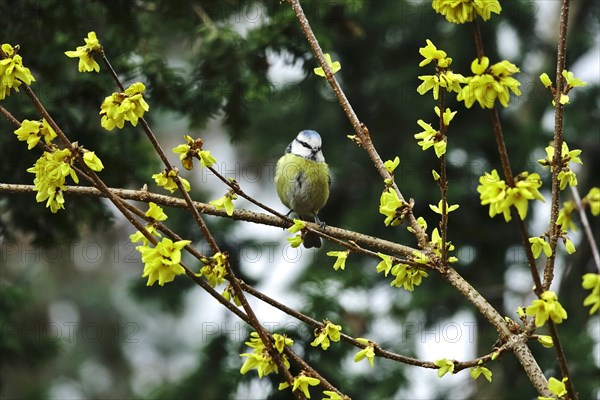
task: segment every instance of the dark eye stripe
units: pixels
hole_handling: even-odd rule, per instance
[[[311,153],[316,153],[322,149],[320,147],[316,148],[314,148],[308,144],[309,143],[303,141],[296,138],[295,140],[304,147],[311,151]]]

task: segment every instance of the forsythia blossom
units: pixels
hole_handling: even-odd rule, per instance
[[[52,213],[56,213],[60,209],[64,209],[64,199],[62,191],[66,189],[65,184],[65,178],[69,175],[76,184],[80,181],[71,166],[74,160],[70,150],[68,149],[58,150],[51,153],[45,151],[42,155],[31,168],[26,171],[35,174],[34,185],[37,192],[36,201],[41,202],[47,200],[46,207],[49,207]]]
[[[465,107],[470,108],[476,100],[481,107],[491,109],[494,107],[497,98],[503,106],[507,107],[510,97],[511,90],[516,95],[522,94],[519,88],[520,84],[512,75],[521,71],[515,65],[505,60],[490,66],[490,60],[484,56],[481,60],[475,59],[470,66],[474,76],[465,77],[466,86],[464,86],[458,95],[457,100],[465,102]]]
[[[85,46],[78,46],[75,51],[66,51],[65,54],[69,57],[74,58],[79,57],[79,61],[78,68],[79,72],[89,72],[94,71],[99,72],[100,68],[99,64],[95,60],[92,56],[94,52],[99,52],[102,48],[98,40],[94,31],[90,31],[85,39]]]
[[[144,113],[149,110],[149,106],[143,98],[143,94],[145,90],[145,85],[140,82],[131,84],[124,92],[116,92],[111,95],[106,97],[101,105],[100,115],[102,116],[101,121],[101,126],[110,131],[116,127],[123,128],[125,121],[129,121],[133,126],[137,125],[138,119],[143,117]]]
[[[433,146],[437,157],[440,158],[446,152],[447,142],[447,137],[443,135],[437,130],[431,127],[431,125],[424,122],[423,120],[419,119],[416,123],[425,130],[412,136],[416,139],[419,140],[417,145],[421,146],[423,151]]]
[[[498,0],[433,0],[432,5],[433,9],[440,14],[441,14],[450,22],[460,24],[473,21],[477,15],[481,16],[484,21],[486,21],[491,18],[491,13],[499,14],[502,9]]]
[[[402,223],[408,204],[400,199],[397,193],[393,188],[387,187],[383,192],[380,198],[379,212],[387,217],[384,221],[385,226],[396,226]]]
[[[240,374],[245,374],[252,369],[256,369],[260,378],[268,375],[272,372],[278,373],[278,369],[277,365],[269,353],[257,332],[252,332],[251,335],[250,341],[245,342],[246,345],[254,349],[252,353],[244,353],[239,355],[247,358],[240,370]],[[282,360],[286,368],[289,369],[290,365],[286,355],[282,354],[285,346],[293,346],[293,340],[283,335],[277,334],[273,334],[273,339],[276,349],[281,355]]]
[[[30,85],[35,80],[29,69],[23,66],[21,56],[17,54],[19,46],[14,47],[6,43],[1,45],[0,58],[0,100],[2,100],[10,94],[10,90],[13,89],[18,92],[18,87],[23,83]]]
[[[567,319],[567,313],[559,302],[556,294],[552,291],[544,291],[539,299],[534,300],[531,305],[526,308],[526,315],[535,316],[535,325],[539,327],[543,326],[549,318],[555,323],[560,323],[565,319]]]
[[[436,360],[435,359],[434,364],[439,367],[438,372],[438,377],[443,377],[447,372],[453,373],[455,367],[453,362],[449,360],[445,359],[439,359],[441,360]]]
[[[308,391],[309,386],[316,386],[320,384],[320,380],[316,378],[308,376],[303,371],[300,375],[294,377],[292,391],[295,391],[299,389],[303,393],[305,397],[309,399],[311,398],[309,390]],[[290,386],[288,382],[284,382],[279,385],[278,389],[282,390]]]
[[[17,135],[18,140],[27,142],[29,150],[36,146],[42,138],[47,145],[51,145],[52,140],[58,135],[56,133],[44,118],[42,121],[34,121],[25,119],[22,123],[20,127],[13,132]]]
[[[532,237],[528,239],[530,244],[531,242],[531,247],[533,255],[536,260],[540,255],[543,250],[546,257],[550,257],[552,253],[551,247],[549,243],[542,237]]]
[[[154,174],[152,176],[158,186],[160,186],[173,193],[178,187],[174,179],[177,176],[186,191],[190,191],[191,187],[188,181],[182,177],[178,175],[178,171],[172,169],[168,171],[163,171],[162,173]]]
[[[400,263],[392,267],[391,273],[395,278],[390,284],[390,286],[401,287],[408,291],[413,291],[415,286],[419,286],[424,278],[428,277],[428,273],[420,268],[405,264]]]
[[[573,214],[577,209],[576,205],[574,201],[567,201],[563,203],[563,207],[559,211],[559,212],[556,224],[560,227],[562,232],[566,234],[569,230],[576,231],[577,227],[573,220]]]
[[[578,149],[569,150],[567,143],[563,141],[561,151],[561,162],[562,166],[558,176],[560,184],[560,190],[564,190],[568,184],[571,186],[577,186],[577,178],[575,174],[570,168],[569,163],[574,163],[583,164],[579,156],[582,151]],[[545,159],[538,160],[538,163],[546,167],[550,167],[550,171],[554,170],[554,146],[547,146],[545,149],[547,156]]]
[[[337,257],[333,267],[335,271],[341,268],[343,271],[345,268],[345,263],[350,252],[349,250],[345,251],[334,251],[326,252],[327,256],[336,257]]]
[[[92,170],[98,172],[105,168],[104,167],[102,162],[99,157],[97,157],[94,151],[85,151],[83,155],[83,159],[86,165]]]
[[[384,166],[389,173],[392,174],[397,167],[399,165],[400,161],[399,157],[396,156],[394,160],[389,160],[384,162]]]
[[[600,274],[588,273],[582,276],[582,287],[585,289],[591,290],[591,292],[584,300],[583,306],[591,306],[589,313],[590,315],[593,314],[600,309]]]
[[[367,339],[363,338],[357,338],[357,340],[367,346],[361,350],[355,355],[354,360],[355,362],[359,362],[365,358],[367,358],[371,366],[374,367],[375,347],[375,343],[371,342]]]
[[[510,207],[513,206],[517,209],[520,218],[524,220],[527,214],[529,201],[535,199],[545,201],[539,190],[542,183],[539,174],[524,172],[515,177],[515,184],[512,188],[507,186],[504,180],[501,180],[495,168],[491,173],[486,173],[479,179],[480,185],[476,188],[480,195],[481,205],[490,205],[489,212],[490,218],[502,213],[507,222],[511,220]]]
[[[174,242],[168,238],[164,238],[153,247],[148,244],[144,244],[135,248],[141,254],[144,267],[142,278],[148,277],[147,286],[152,286],[158,280],[159,285],[162,286],[166,283],[173,281],[176,275],[180,275],[185,273],[184,268],[180,265],[181,257],[181,250],[192,241],[184,240]]]
[[[449,92],[460,92],[461,88],[460,84],[465,82],[464,78],[461,74],[456,74],[448,68],[452,62],[452,58],[448,57],[445,51],[437,49],[435,45],[428,39],[426,41],[427,45],[419,49],[420,54],[425,58],[419,64],[420,67],[426,66],[433,61],[436,63],[436,75],[423,75],[418,78],[423,81],[416,91],[422,95],[432,90],[434,100],[438,100],[440,88],[444,88]]]
[[[340,340],[340,333],[342,329],[341,325],[336,325],[329,321],[326,321],[325,326],[319,329],[315,330],[315,338],[311,345],[315,347],[320,346],[323,350],[327,350],[330,345],[330,341],[337,342]]]
[[[229,191],[226,195],[218,199],[210,201],[209,204],[214,206],[218,210],[224,209],[229,217],[233,215],[234,207],[233,200],[237,199],[237,195],[233,192]]]
[[[326,53],[324,55],[325,59],[333,74],[337,72],[341,69],[341,65],[339,61],[332,62],[332,60],[330,54]],[[326,77],[325,73],[322,67],[317,67],[319,68],[314,68],[314,73],[319,76],[324,77]]]
[[[442,252],[443,242],[441,235],[439,233],[436,227],[432,232],[431,239],[430,243],[431,243],[433,250],[436,255],[440,257],[442,256]],[[453,251],[456,247],[450,242],[446,242],[446,246],[448,251]],[[448,258],[449,262],[453,263],[458,261],[457,257],[452,256]]]
[[[437,205],[429,205],[430,209],[436,213],[443,215],[443,209],[442,200],[440,200]],[[447,214],[459,208],[459,205],[455,204],[453,205],[449,205],[446,203],[445,211],[446,213]]]
[[[180,154],[180,159],[184,168],[190,171],[193,167],[193,158],[196,158],[200,160],[202,168],[211,167],[217,160],[211,155],[210,151],[202,150],[203,140],[199,138],[198,139],[194,139],[188,135],[184,135],[184,138],[188,144],[180,144],[171,150],[175,153]]]
[[[477,365],[479,366],[472,367],[470,370],[470,374],[472,378],[472,379],[476,379],[481,375],[483,375],[489,383],[490,382],[492,381],[492,373],[489,369],[482,365]]]
[[[548,389],[555,395],[559,398],[563,398],[567,393],[565,382],[568,380],[568,376],[564,378],[560,381],[552,376],[548,381]],[[555,400],[555,397],[550,397],[538,396],[538,400]]]
[[[590,206],[590,210],[593,216],[597,216],[600,215],[600,188],[594,186],[588,193],[584,198],[583,201],[584,204],[588,204]]]
[[[219,252],[214,254],[211,258],[202,259],[202,261],[205,265],[201,268],[199,273],[195,274],[197,276],[204,276],[213,288],[223,283],[227,274],[227,267],[229,262],[228,257],[226,253]]]

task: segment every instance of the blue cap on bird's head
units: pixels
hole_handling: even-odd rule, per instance
[[[308,143],[312,143],[316,144],[321,145],[321,137],[318,132],[317,132],[313,130],[303,130],[298,134],[297,138],[298,140],[302,140]]]
[[[297,136],[289,145],[286,150],[286,153],[291,153],[310,160],[320,162],[325,162],[321,150],[322,143],[320,134],[313,130],[302,130]]]

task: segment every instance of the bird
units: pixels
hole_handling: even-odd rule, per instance
[[[278,160],[275,171],[275,184],[277,193],[281,201],[290,211],[288,215],[293,212],[302,220],[317,223],[324,227],[324,223],[319,220],[318,215],[319,210],[324,207],[328,199],[331,182],[329,168],[325,161],[322,151],[322,143],[321,136],[315,130],[302,130],[287,147],[284,155]],[[305,232],[303,239],[304,248],[320,248],[322,244],[321,238],[315,232]]]

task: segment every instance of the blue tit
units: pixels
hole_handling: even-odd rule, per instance
[[[322,224],[317,215],[318,211],[325,205],[329,197],[330,179],[329,169],[325,161],[321,148],[322,143],[320,135],[314,130],[303,130],[297,136],[288,146],[284,155],[277,162],[275,173],[275,183],[278,196],[284,205],[297,214],[300,219],[311,222]],[[313,232],[308,232],[304,237],[303,243],[305,248],[321,247],[321,238]]]

